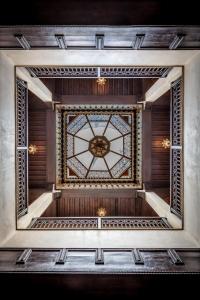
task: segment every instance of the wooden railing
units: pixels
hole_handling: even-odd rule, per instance
[[[170,202],[171,212],[175,213],[180,219],[183,215],[183,196],[184,198],[183,191],[183,78],[181,77],[171,84],[171,149],[170,153],[171,165],[171,189]]]
[[[171,67],[164,66],[158,67],[157,66],[151,67],[93,67],[70,67],[64,66],[56,67],[36,66],[34,67],[28,67],[27,69],[32,77],[47,78],[54,77],[77,78],[98,78],[96,77],[119,78],[162,78],[166,77],[171,69]]]
[[[171,228],[166,218],[156,217],[104,217],[100,218],[96,217],[59,217],[55,218],[49,217],[41,217],[37,218],[33,218],[28,228],[31,229],[45,229],[43,230],[50,229],[60,230],[75,229],[79,230],[82,229],[105,229],[109,230],[116,229],[146,229],[144,230],[153,229],[167,229]]]
[[[101,218],[101,228],[104,229],[146,229],[144,230],[151,229],[167,229],[171,228],[166,218],[156,217],[103,217],[105,218]]]
[[[17,214],[18,218],[28,212],[28,132],[27,128],[28,108],[28,94],[27,83],[19,79],[16,79],[16,192]]]
[[[34,218],[31,223],[29,227],[31,229],[97,229],[98,227],[98,218],[93,217],[89,218],[85,217],[55,217],[57,218],[51,217],[41,217],[37,218]]]

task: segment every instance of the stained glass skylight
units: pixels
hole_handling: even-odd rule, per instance
[[[78,106],[73,106],[63,105],[57,107],[57,184],[60,188],[71,187],[75,184],[99,184],[113,184],[124,185],[125,183],[135,185],[140,185],[140,164],[136,161],[141,158],[140,153],[141,148],[139,144],[141,139],[141,111],[140,107],[124,105],[122,106],[105,105],[99,106],[94,105]]]

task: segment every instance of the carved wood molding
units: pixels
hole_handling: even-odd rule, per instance
[[[74,66],[75,67],[61,66],[53,66],[49,67],[45,66],[35,66],[26,68],[32,77],[45,78],[96,78],[100,77],[111,78],[165,78],[168,74],[172,67],[163,66],[159,67],[156,66],[152,67],[147,67],[143,66],[139,67],[134,66],[126,67],[120,67],[122,66],[114,67],[110,66],[106,67],[86,67],[82,66],[78,67]]]
[[[183,100],[184,102],[183,93],[183,78],[181,77],[171,84],[171,147],[170,151],[171,163],[171,185],[170,205],[171,211],[175,214],[180,218],[184,217],[183,216],[183,203],[184,199],[183,188],[183,180],[184,176],[183,171],[183,116]]]
[[[16,81],[16,196],[17,216],[18,218],[28,212],[28,129],[27,125],[28,119],[28,92],[27,83],[17,78]]]
[[[99,219],[98,217],[40,217],[38,218],[34,218],[29,225],[28,229],[42,229],[46,230],[50,229],[61,230],[85,230],[89,229],[89,230],[93,229],[100,230],[131,230],[143,230],[166,229],[170,229],[171,227],[165,218],[157,217],[103,217]]]

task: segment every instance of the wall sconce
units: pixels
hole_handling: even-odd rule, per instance
[[[99,77],[96,81],[98,85],[103,86],[105,85],[107,80],[105,79],[107,78]]]
[[[34,155],[36,152],[37,154],[38,149],[39,148],[35,145],[31,144],[28,149],[29,154]]]
[[[169,149],[171,145],[171,143],[169,139],[167,138],[166,138],[162,140],[162,147],[165,149]]]
[[[101,209],[100,207],[97,211],[97,215],[100,217],[105,217],[107,213],[106,209],[101,207]]]

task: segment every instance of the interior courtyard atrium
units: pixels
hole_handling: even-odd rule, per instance
[[[65,277],[65,284],[72,290],[84,291],[84,286],[100,286],[108,290],[111,274],[124,280],[123,274],[134,276],[142,274],[200,274],[200,145],[200,27],[184,27],[77,26],[0,26],[0,260],[0,274],[4,277],[19,283],[22,278],[26,281],[35,274],[52,274]],[[79,285],[73,285],[70,280],[75,274],[93,276],[90,283],[83,277],[79,277]],[[108,276],[106,283],[99,281],[97,274]],[[115,287],[114,292],[120,294],[120,287]],[[130,281],[128,288],[132,289]]]

